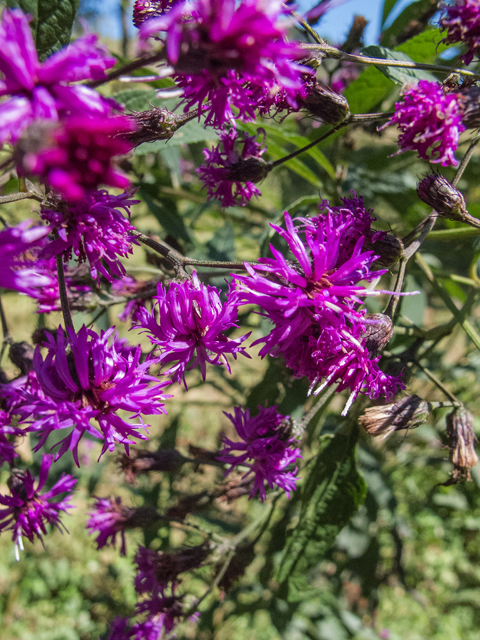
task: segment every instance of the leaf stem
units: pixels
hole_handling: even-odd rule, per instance
[[[70,311],[69,306],[66,288],[65,277],[63,265],[63,254],[56,255],[56,261],[58,278],[59,292],[61,304],[62,312],[64,320],[65,328],[71,328],[74,332],[74,327]]]

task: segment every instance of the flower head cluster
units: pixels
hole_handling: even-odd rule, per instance
[[[389,400],[402,385],[398,378],[385,375],[378,367],[378,358],[370,354],[367,327],[381,323],[378,318],[368,319],[360,307],[365,296],[376,295],[382,292],[367,290],[359,283],[363,280],[370,281],[385,272],[372,270],[372,265],[377,257],[372,251],[363,251],[364,240],[371,241],[375,234],[370,230],[371,218],[361,199],[354,194],[353,199],[344,199],[342,207],[330,207],[325,200],[321,206],[322,215],[306,220],[300,220],[300,228],[296,227],[289,215],[285,214],[285,229],[272,225],[273,229],[285,240],[296,261],[290,261],[274,247],[270,247],[273,258],[260,259],[260,264],[253,268],[248,266],[248,276],[233,276],[238,284],[238,292],[241,302],[258,304],[274,326],[269,335],[257,341],[265,343],[259,355],[282,356],[296,377],[308,377],[313,387],[322,380],[324,381],[318,391],[328,384],[339,382],[338,390],[350,389],[351,395],[344,414],[360,392],[375,398],[384,394]]]
[[[448,4],[441,2],[439,6],[442,12],[439,22],[441,30],[447,30],[447,34],[443,41],[444,43],[449,44],[461,43],[467,46],[468,50],[460,59],[467,65],[471,63],[474,56],[478,57],[480,49],[480,5],[477,0],[455,0],[454,4]]]
[[[43,455],[37,486],[35,486],[35,479],[29,471],[14,471],[9,479],[10,496],[0,496],[0,504],[6,508],[0,509],[0,531],[7,530],[12,530],[16,556],[18,560],[18,549],[23,550],[22,536],[26,536],[31,543],[35,537],[41,538],[47,533],[45,523],[52,524],[60,528],[60,514],[73,506],[68,504],[71,496],[52,503],[51,499],[62,493],[71,492],[76,482],[72,475],[63,474],[56,484],[48,492],[40,493],[46,482],[49,470],[53,461],[53,455]]]
[[[42,181],[54,188],[68,201],[77,202],[83,199],[87,193],[96,190],[101,184],[124,189],[129,186],[129,179],[113,165],[112,158],[128,153],[133,146],[120,136],[132,131],[134,126],[131,120],[123,116],[98,118],[98,117],[73,116],[59,123],[34,123],[23,134],[17,152],[17,170],[20,175],[39,176]]]
[[[395,114],[384,127],[394,124],[398,126],[401,133],[398,139],[400,149],[399,153],[411,150],[417,151],[420,158],[447,166],[457,164],[454,154],[458,146],[460,132],[464,131],[465,127],[462,123],[462,113],[459,95],[454,93],[445,94],[440,84],[421,79],[416,85],[407,86],[403,91],[401,101],[395,104]]]
[[[173,6],[179,0],[135,0],[133,10],[133,23],[135,27],[140,28],[145,21],[151,18],[160,16]]]
[[[111,111],[113,102],[105,99],[96,91],[82,84],[70,84],[83,80],[100,79],[105,77],[105,70],[115,65],[115,59],[109,56],[106,48],[98,44],[96,35],[88,34],[51,56],[43,63],[39,62],[35,45],[28,20],[20,10],[3,10],[0,22],[0,70],[4,78],[0,83],[0,96],[11,96],[0,104],[0,144],[8,140],[15,142],[26,127],[35,120],[56,120],[68,114],[83,115],[106,115]]]
[[[41,448],[50,434],[57,429],[70,429],[70,433],[56,446],[60,446],[57,458],[70,449],[78,466],[78,443],[85,433],[104,440],[101,456],[106,450],[113,451],[116,443],[124,444],[128,452],[128,445],[135,442],[132,437],[147,439],[138,431],[145,423],[129,422],[116,413],[121,410],[131,413],[131,418],[138,418],[141,414],[154,415],[165,413],[161,391],[168,383],[161,383],[147,372],[152,362],[140,363],[141,346],[127,356],[122,353],[123,349],[117,349],[115,339],[109,343],[115,327],[99,335],[83,326],[77,334],[68,328],[68,339],[61,328],[53,335],[47,333],[47,354],[44,360],[39,345],[34,355],[33,366],[43,393],[25,393],[25,411],[32,415],[29,430],[40,434],[40,440],[36,448]],[[148,386],[151,381],[157,382],[152,386]],[[97,426],[91,425],[94,419]]]
[[[194,271],[192,279],[181,282],[171,282],[167,290],[162,284],[158,284],[154,310],[150,312],[146,309],[139,309],[135,320],[136,327],[145,329],[151,342],[159,347],[160,353],[154,361],[166,366],[175,363],[165,373],[170,374],[180,383],[185,381],[185,371],[199,365],[204,380],[207,362],[215,365],[224,364],[230,370],[226,355],[231,353],[235,359],[237,354],[247,355],[242,344],[249,334],[232,340],[225,335],[226,331],[236,326],[237,306],[234,296],[230,295],[226,303],[222,304],[218,291],[215,287],[201,283]]]
[[[243,0],[237,4],[234,0],[196,0],[192,2],[181,2],[164,16],[147,21],[142,28],[142,35],[148,36],[160,31],[167,31],[166,47],[169,63],[174,67],[179,86],[183,88],[187,110],[197,104],[200,108],[205,100],[210,101],[206,122],[218,127],[227,122],[234,124],[232,105],[238,109],[243,120],[254,119],[254,111],[258,101],[257,89],[262,94],[285,89],[291,104],[295,105],[296,96],[301,88],[301,66],[291,61],[305,56],[299,47],[284,40],[287,24],[280,20],[283,9],[280,0]]]
[[[91,536],[98,531],[98,536],[96,540],[97,549],[101,549],[107,545],[111,545],[115,546],[117,534],[120,534],[121,542],[120,554],[126,556],[126,549],[125,530],[132,527],[132,521],[135,510],[127,507],[122,504],[121,498],[117,497],[113,500],[109,498],[97,498],[93,508],[93,511],[89,512],[89,519],[86,526]]]
[[[231,465],[229,472],[238,465],[243,465],[251,468],[245,475],[254,474],[254,483],[250,495],[252,499],[258,490],[261,501],[265,500],[266,495],[265,482],[271,489],[275,484],[286,492],[287,496],[296,488],[296,469],[292,471],[286,471],[297,459],[302,457],[300,449],[294,446],[295,438],[291,433],[291,427],[288,416],[279,415],[275,406],[267,408],[259,407],[259,412],[257,416],[251,417],[248,408],[244,411],[239,407],[235,407],[233,416],[226,413],[242,442],[236,442],[224,437],[223,446],[218,459]]]
[[[58,205],[54,203],[52,208],[42,207],[40,215],[60,236],[46,246],[40,257],[46,259],[62,253],[66,262],[75,255],[80,262],[89,261],[92,278],[98,278],[100,273],[109,281],[113,281],[113,276],[121,277],[125,274],[125,270],[118,257],[128,257],[132,252],[132,244],[137,242],[129,233],[134,228],[119,209],[123,209],[129,218],[129,207],[137,203],[128,192],[114,196],[106,191],[97,191],[87,195],[80,203],[69,205],[62,202]]]
[[[257,136],[253,136],[243,133],[243,139],[234,128],[220,133],[220,144],[210,150],[206,148],[203,152],[206,164],[197,169],[197,173],[207,189],[208,195],[208,200],[215,198],[220,201],[223,207],[234,206],[238,203],[244,206],[254,196],[262,195],[255,183],[265,178],[269,170],[268,166],[261,156],[266,152],[266,147],[257,141]],[[242,145],[241,151],[238,149]]]
[[[41,241],[50,231],[49,227],[31,227],[31,221],[27,220],[14,227],[6,228],[0,231],[0,253],[2,257],[2,262],[0,266],[0,287],[16,290],[28,294],[32,288],[51,285],[49,278],[35,267],[33,263],[26,263],[22,258],[27,251],[39,245]]]

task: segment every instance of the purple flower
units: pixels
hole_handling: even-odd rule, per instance
[[[460,58],[467,66],[471,63],[475,54],[478,58],[478,53],[480,45],[480,5],[478,0],[456,0],[453,4],[439,3],[439,7],[442,11],[439,23],[440,28],[443,30],[447,29],[447,34],[442,42],[449,44],[461,43],[467,46],[469,50]]]
[[[0,253],[2,257],[2,262],[0,268],[0,286],[9,289],[13,289],[27,294],[32,288],[51,285],[49,278],[36,269],[35,265],[30,266],[19,258],[33,247],[39,245],[41,240],[50,232],[50,227],[30,227],[31,221],[27,220],[14,227],[5,228],[0,233]]]
[[[157,17],[163,14],[175,4],[179,1],[177,0],[135,0],[133,10],[133,23],[135,27],[140,28],[145,21],[153,17]]]
[[[111,291],[117,296],[133,297],[126,303],[124,308],[118,316],[119,320],[124,322],[135,319],[139,310],[145,308],[147,297],[140,297],[141,294],[152,289],[153,285],[153,281],[137,281],[133,278],[129,276],[123,276],[121,279],[114,280],[111,286]],[[137,294],[139,297],[135,298]]]
[[[202,150],[206,160],[206,164],[197,169],[197,173],[207,189],[208,195],[208,200],[215,198],[225,207],[234,206],[238,203],[244,206],[254,196],[262,195],[254,183],[264,179],[268,173],[268,166],[261,157],[266,152],[266,147],[256,141],[257,136],[249,136],[243,132],[243,141],[235,129],[228,130],[220,133],[220,144],[211,150],[207,149]],[[242,151],[237,147],[243,145]]]
[[[79,204],[69,205],[61,202],[58,206],[54,203],[52,208],[42,207],[40,215],[60,236],[46,246],[40,257],[46,259],[63,253],[65,263],[75,255],[80,262],[89,261],[92,278],[97,278],[101,274],[111,283],[113,276],[121,277],[125,274],[125,270],[118,257],[128,257],[132,252],[132,243],[139,243],[128,233],[135,228],[129,222],[129,207],[137,203],[128,192],[116,196],[104,191],[89,193]],[[123,215],[120,209],[124,210],[128,218]]]
[[[72,507],[69,503],[71,495],[57,502],[49,502],[53,498],[62,493],[71,492],[77,480],[70,475],[63,474],[55,485],[48,491],[42,494],[40,492],[46,482],[49,470],[53,462],[53,455],[43,455],[37,486],[35,488],[35,479],[28,470],[24,472],[16,470],[13,471],[9,481],[11,496],[0,496],[0,502],[5,508],[0,510],[0,531],[7,530],[12,530],[16,558],[19,559],[18,549],[23,550],[22,536],[26,536],[31,543],[36,536],[41,539],[47,533],[45,523],[53,524],[60,529],[60,513]]]
[[[117,616],[114,620],[110,628],[110,634],[107,640],[130,640],[132,636],[131,637],[131,632],[129,629],[129,619]]]
[[[289,498],[291,491],[296,489],[296,469],[292,471],[285,470],[302,456],[299,448],[294,448],[295,437],[291,435],[291,427],[288,416],[279,415],[275,406],[267,408],[259,407],[259,412],[257,416],[251,418],[248,408],[244,411],[239,407],[234,407],[234,416],[225,413],[235,428],[242,442],[235,442],[225,437],[223,442],[224,446],[218,459],[231,465],[229,472],[238,465],[247,466],[251,469],[244,475],[254,474],[254,485],[250,494],[250,500],[258,491],[263,502],[266,498],[265,481],[271,489],[275,484],[285,491]],[[238,456],[233,454],[239,452]]]
[[[399,153],[411,150],[417,151],[420,158],[446,166],[458,164],[453,154],[457,148],[460,134],[466,129],[462,122],[462,112],[458,94],[452,93],[444,94],[441,84],[424,80],[420,80],[418,84],[405,87],[402,93],[402,100],[395,104],[395,114],[381,129],[396,123],[401,133],[398,139],[400,149]]]
[[[166,47],[169,63],[174,67],[179,86],[183,88],[187,110],[196,105],[200,108],[205,100],[210,101],[206,122],[220,128],[225,122],[235,123],[231,107],[235,105],[242,120],[254,120],[254,111],[258,101],[257,89],[263,94],[285,89],[292,106],[301,87],[301,72],[305,69],[291,60],[303,59],[304,54],[298,45],[286,42],[284,38],[289,22],[280,20],[283,9],[282,3],[277,0],[244,0],[238,4],[233,0],[197,0],[193,2],[181,2],[164,16],[147,21],[140,30],[144,38],[159,31],[167,31]]]
[[[17,455],[15,451],[15,443],[8,439],[10,438],[20,436],[24,434],[23,430],[12,425],[12,415],[6,411],[0,410],[0,467],[6,462],[10,464]]]
[[[151,342],[159,347],[161,353],[153,360],[163,365],[175,364],[164,373],[171,374],[178,383],[185,382],[185,371],[199,365],[204,381],[206,374],[206,362],[215,365],[224,364],[230,373],[230,368],[226,355],[231,353],[235,359],[238,352],[248,357],[242,344],[250,334],[232,340],[225,335],[226,331],[236,326],[237,306],[234,296],[230,295],[226,303],[222,305],[218,291],[215,287],[201,283],[194,271],[191,280],[170,283],[168,289],[164,289],[162,284],[158,283],[154,309],[151,313],[144,309],[140,309],[136,317],[136,327],[145,329]],[[155,307],[158,311],[158,320],[155,311]]]
[[[131,120],[123,116],[111,117],[95,117],[73,116],[57,124],[49,122],[35,122],[31,127],[33,136],[38,139],[39,129],[42,134],[39,148],[29,148],[29,128],[25,133],[18,146],[23,147],[18,154],[17,167],[18,175],[39,176],[40,180],[54,188],[68,201],[77,202],[83,199],[88,192],[95,191],[101,184],[124,189],[130,185],[128,178],[113,165],[112,159],[117,156],[124,155],[133,148],[121,135],[133,130],[134,126]]]
[[[132,630],[132,640],[159,640],[172,632],[178,620],[184,616],[181,599],[173,595],[169,597],[163,596],[155,596],[149,600],[145,600],[137,604],[137,613],[147,613],[149,618],[144,622],[135,624]]]
[[[374,241],[376,234],[370,230],[370,212],[366,211],[362,199],[354,195],[353,199],[344,199],[342,207],[329,207],[327,200],[322,203],[320,216],[306,220],[300,219],[300,229],[296,228],[289,215],[285,214],[285,229],[272,225],[273,229],[284,239],[295,259],[293,263],[274,247],[270,246],[274,258],[265,258],[254,268],[246,265],[248,276],[235,275],[240,303],[256,303],[275,326],[270,333],[253,344],[265,343],[259,353],[263,357],[269,353],[275,357],[282,356],[296,377],[308,377],[313,387],[323,379],[323,383],[317,392],[327,384],[339,382],[338,391],[348,388],[351,392],[344,414],[360,392],[368,394],[372,399],[384,394],[389,399],[402,385],[398,378],[385,375],[378,368],[378,358],[370,354],[367,339],[368,327],[379,324],[379,319],[367,319],[365,311],[360,309],[364,297],[385,292],[366,289],[358,283],[363,280],[370,281],[386,272],[370,269],[377,256],[371,251],[363,251],[364,240]]]
[[[0,143],[7,141],[16,142],[23,130],[36,119],[57,120],[67,114],[96,115],[105,115],[111,111],[113,101],[107,100],[94,90],[82,84],[69,84],[84,80],[105,78],[105,70],[115,65],[115,59],[109,56],[106,48],[97,43],[97,35],[87,34],[48,58],[43,64],[39,63],[35,45],[27,17],[19,10],[5,10],[2,14],[0,22],[0,70],[4,78],[0,83],[0,96],[11,96],[0,104]]]
[[[89,512],[89,519],[86,526],[91,536],[98,531],[98,535],[96,542],[98,550],[110,544],[115,546],[117,534],[120,534],[121,542],[120,554],[126,556],[126,549],[125,530],[132,527],[132,520],[135,510],[127,507],[123,505],[120,497],[116,497],[114,500],[107,498],[97,498],[93,511]]]
[[[138,429],[147,426],[140,417],[140,423],[128,421],[118,415],[118,411],[130,412],[131,418],[139,418],[141,414],[154,415],[166,413],[162,402],[166,397],[160,391],[169,383],[161,382],[148,374],[151,361],[140,363],[141,349],[139,345],[133,354],[125,355],[122,345],[118,351],[115,340],[109,345],[109,339],[114,331],[114,327],[99,335],[83,326],[77,334],[68,328],[68,340],[60,327],[56,333],[56,338],[47,333],[47,355],[44,359],[38,346],[34,356],[33,365],[42,393],[25,393],[25,411],[33,416],[28,430],[41,434],[36,450],[43,446],[50,433],[58,429],[70,429],[70,433],[59,444],[58,459],[70,448],[78,466],[78,443],[85,433],[104,440],[101,456],[107,450],[114,451],[116,442],[124,444],[128,453],[128,445],[135,442],[132,437],[147,439]],[[148,386],[151,381],[157,382],[152,386]]]

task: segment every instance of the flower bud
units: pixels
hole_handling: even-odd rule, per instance
[[[227,178],[225,179],[233,181],[257,183],[263,180],[268,174],[270,170],[270,165],[261,159],[254,157],[250,157],[245,160],[241,160],[233,164],[229,168],[229,172]]]
[[[138,28],[148,19],[162,15],[164,11],[164,6],[168,3],[164,0],[136,0],[133,9],[133,25]]]
[[[420,183],[417,189],[417,193],[420,199],[435,210],[439,214],[449,219],[456,220],[464,220],[467,213],[466,204],[463,195],[446,180],[443,176],[436,174],[432,174],[425,177]]]
[[[474,444],[476,439],[473,426],[474,422],[473,414],[465,409],[461,408],[448,415],[446,421],[447,426],[446,431],[449,442],[450,454],[450,462],[454,465],[453,476],[454,481],[463,480],[471,480],[470,469],[478,463],[478,457],[476,453]]]
[[[385,438],[395,431],[417,427],[424,423],[428,417],[429,413],[429,404],[416,395],[412,395],[404,398],[394,403],[381,406],[376,406],[366,409],[364,413],[359,419],[361,425],[369,435],[375,437],[382,436]]]
[[[134,122],[136,130],[125,134],[121,134],[121,136],[136,147],[141,144],[147,142],[152,142],[158,140],[169,140],[179,128],[197,116],[197,112],[192,112],[185,114],[175,114],[164,108],[152,108],[154,109],[134,113],[128,117]]]
[[[320,118],[326,124],[335,125],[343,121],[350,113],[349,105],[345,97],[341,94],[327,87],[322,86],[315,81],[312,86],[306,85],[307,91],[307,97],[302,101],[305,108],[313,115]]]
[[[377,322],[373,323],[369,322],[366,326],[363,335],[366,339],[365,346],[373,357],[383,349],[393,336],[394,330],[391,318],[381,313],[376,314],[369,314],[365,317],[370,321],[374,320]]]
[[[177,473],[181,468],[187,459],[174,449],[164,449],[155,452],[151,452],[146,450],[136,450],[132,451],[130,456],[125,454],[121,455],[117,460],[121,469],[125,474],[127,482],[134,483],[137,475],[153,471],[157,471],[171,473]]]
[[[376,265],[386,267],[390,267],[396,264],[403,254],[404,245],[400,238],[398,238],[392,234],[382,233],[380,238],[372,242],[367,240],[364,246],[365,250],[372,250],[375,254],[379,256],[375,262]]]

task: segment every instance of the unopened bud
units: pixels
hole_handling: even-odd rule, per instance
[[[371,355],[374,356],[383,350],[383,349],[393,336],[394,330],[392,321],[390,317],[380,313],[375,314],[368,314],[365,318],[369,321],[364,330],[363,337],[366,338],[365,345]]]
[[[403,254],[404,246],[401,240],[392,234],[386,233],[382,233],[380,237],[373,242],[367,241],[364,246],[365,250],[372,250],[378,257],[374,264],[385,267],[390,267],[396,264]]]
[[[134,483],[137,475],[155,471],[171,473],[177,473],[187,460],[176,449],[165,449],[154,452],[145,450],[136,450],[132,451],[130,456],[125,454],[118,457],[117,461],[125,475],[127,482]]]
[[[138,28],[148,19],[162,15],[164,12],[165,5],[167,5],[168,1],[162,0],[136,0],[133,9],[133,25]]]
[[[385,438],[395,431],[417,427],[424,423],[428,417],[429,413],[429,404],[416,395],[412,395],[390,404],[368,408],[359,419],[361,425],[369,435],[376,437],[381,436]]]
[[[327,87],[320,85],[315,80],[313,85],[306,85],[307,89],[307,97],[302,100],[303,106],[313,115],[320,118],[326,124],[335,125],[343,121],[349,115],[350,111],[348,103],[345,97],[341,94]]]
[[[474,424],[474,418],[472,413],[463,408],[455,411],[447,416],[446,422],[447,424],[446,432],[449,440],[450,456],[450,462],[454,465],[453,476],[453,480],[471,480],[470,469],[478,463],[478,457],[476,453],[474,444],[476,439],[473,426]]]
[[[160,140],[169,140],[180,127],[198,116],[197,112],[192,112],[185,114],[175,114],[164,108],[154,108],[147,111],[133,113],[128,117],[135,122],[136,130],[125,134],[121,134],[122,137],[135,146],[148,142]]]
[[[246,182],[257,183],[263,180],[268,174],[271,168],[270,165],[261,159],[253,157],[250,157],[245,160],[241,160],[229,166],[229,172],[226,178],[228,180],[242,182]]]
[[[417,189],[417,193],[420,199],[435,210],[439,214],[449,219],[463,221],[467,213],[466,204],[463,195],[442,176],[437,174],[432,174],[425,177],[420,183]]]

